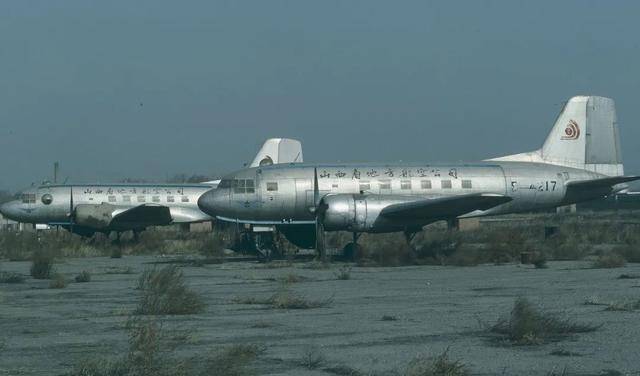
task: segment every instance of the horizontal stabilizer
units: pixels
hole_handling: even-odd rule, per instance
[[[504,195],[485,193],[468,194],[430,199],[424,199],[408,202],[390,205],[383,209],[380,215],[389,218],[408,218],[437,220],[455,218],[461,215],[478,210],[487,210],[496,206],[509,202],[512,198]]]
[[[570,181],[566,183],[566,192],[565,199],[566,203],[574,203],[604,197],[608,195],[628,188],[625,183],[637,180],[640,180],[640,176],[615,176],[590,180],[574,181]],[[619,187],[614,187],[619,185]]]

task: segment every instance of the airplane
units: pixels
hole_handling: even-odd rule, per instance
[[[200,209],[218,220],[241,224],[250,228],[267,228],[282,233],[291,242],[301,248],[316,248],[322,258],[326,258],[324,231],[347,231],[353,233],[353,241],[344,247],[345,256],[352,257],[360,233],[404,232],[408,241],[427,224],[443,220],[453,223],[461,218],[508,214],[563,206],[604,197],[627,189],[626,182],[638,180],[640,176],[624,176],[614,100],[596,96],[575,96],[567,102],[541,148],[534,151],[475,162],[440,164],[423,163],[343,164],[285,164],[245,168],[224,176],[217,187],[200,196],[198,203]],[[266,244],[264,252],[275,252],[275,244]]]
[[[198,198],[207,191],[218,186],[219,180],[193,184],[86,184],[78,185],[56,184],[46,184],[25,190],[17,195],[17,199],[0,205],[0,212],[6,217],[22,223],[44,224],[61,227],[83,237],[90,237],[97,233],[106,233],[115,232],[119,236],[121,232],[132,230],[135,237],[140,232],[151,226],[162,226],[174,224],[187,224],[214,220],[210,216],[200,210],[197,205]],[[282,138],[267,139],[249,167],[254,167],[280,163],[299,163],[303,161],[301,144],[298,140]]]

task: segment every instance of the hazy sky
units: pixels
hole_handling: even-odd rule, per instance
[[[179,173],[213,174],[233,170],[252,158],[265,137],[299,137],[307,161],[448,161],[471,160],[536,149],[542,143],[564,101],[575,94],[597,94],[616,99],[626,170],[640,173],[640,21],[640,2],[591,1],[464,1],[182,1],[40,1],[0,1],[0,189],[16,189],[51,176],[52,161],[60,160],[62,175],[75,182],[110,182],[126,177],[162,178]]]

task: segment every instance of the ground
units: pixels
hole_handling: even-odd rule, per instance
[[[550,262],[546,270],[516,264],[469,267],[418,266],[387,268],[352,267],[349,280],[337,279],[337,273],[342,264],[326,269],[315,269],[311,263],[295,263],[290,266],[275,268],[251,262],[238,262],[212,265],[183,267],[189,285],[204,297],[208,307],[203,314],[167,317],[167,327],[190,334],[176,354],[193,357],[224,345],[243,343],[265,345],[267,350],[254,365],[258,375],[322,375],[337,374],[330,368],[341,365],[365,374],[400,374],[417,354],[438,355],[448,348],[451,358],[461,360],[473,374],[484,375],[598,375],[604,370],[617,370],[623,374],[640,375],[640,311],[606,311],[604,305],[587,305],[584,301],[617,302],[640,299],[640,279],[617,279],[622,274],[640,274],[640,263],[614,269],[591,269],[588,262]],[[141,271],[166,258],[147,256],[131,256],[120,259],[100,258],[67,259],[55,268],[70,279],[84,269],[92,273],[91,283],[71,283],[65,289],[48,289],[49,281],[28,279],[24,284],[0,284],[0,375],[55,375],[68,373],[81,359],[124,355],[128,346],[124,324],[137,303],[136,281]],[[562,341],[534,346],[518,346],[498,342],[486,333],[486,326],[509,313],[516,297],[526,297],[546,310],[560,313],[573,320],[603,326],[594,332],[574,335]],[[274,309],[264,305],[238,303],[251,297],[265,300],[282,286],[277,279],[293,273],[310,279],[287,285],[290,290],[309,299],[329,302],[325,307],[299,310]],[[321,353],[326,360],[314,371],[301,365],[304,352]],[[28,274],[30,264],[26,262],[2,262],[2,270]],[[567,351],[571,356],[550,355],[555,350]]]

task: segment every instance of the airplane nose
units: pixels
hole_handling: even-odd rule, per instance
[[[17,220],[17,206],[15,201],[11,201],[0,205],[0,213],[5,217],[13,220]]]
[[[217,204],[219,201],[216,194],[217,189],[213,189],[206,192],[199,198],[197,203],[199,208],[205,213],[215,218],[218,208],[219,209]]]

